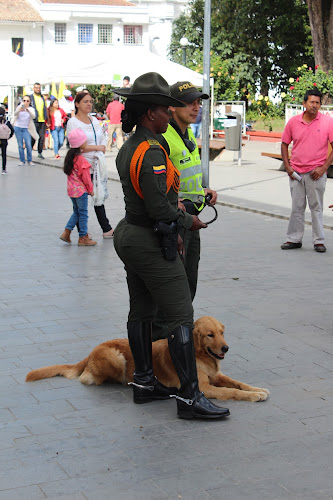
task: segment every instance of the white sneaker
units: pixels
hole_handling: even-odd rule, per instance
[[[6,170],[2,170],[2,175],[6,175],[7,173],[7,171]]]
[[[29,162],[28,164],[29,166],[33,166],[36,165],[32,162]]]
[[[17,165],[19,166],[23,166],[26,164],[21,162]]]

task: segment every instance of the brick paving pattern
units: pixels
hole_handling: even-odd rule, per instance
[[[230,350],[222,364],[224,373],[245,382],[270,389],[271,395],[267,401],[258,403],[228,401],[231,417],[219,422],[185,421],[177,419],[175,401],[162,401],[140,406],[132,403],[132,389],[120,385],[84,386],[77,381],[60,377],[27,384],[24,380],[28,370],[57,363],[75,363],[84,358],[99,342],[126,336],[128,297],[123,267],[114,250],[112,240],[103,240],[95,215],[90,208],[89,231],[99,244],[92,248],[78,247],[76,233],[71,246],[58,239],[71,212],[71,204],[66,194],[66,178],[61,170],[44,166],[18,167],[15,159],[8,160],[8,175],[0,178],[0,214],[2,226],[0,278],[0,499],[141,500],[302,500],[333,499],[333,379],[332,276],[333,232],[327,231],[327,254],[314,253],[311,243],[311,228],[305,228],[307,244],[300,250],[285,252],[279,250],[286,231],[286,220],[219,206],[219,220],[202,233],[202,248],[198,292],[195,302],[195,316],[213,315],[224,323]],[[109,186],[111,195],[105,206],[113,227],[123,215],[121,184],[112,181]]]

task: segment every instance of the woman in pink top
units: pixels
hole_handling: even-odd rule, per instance
[[[93,186],[91,181],[90,170],[91,164],[81,155],[81,148],[85,147],[87,140],[86,134],[81,129],[76,129],[69,133],[68,138],[71,147],[65,158],[64,167],[64,171],[67,176],[67,192],[72,201],[73,207],[73,213],[67,223],[64,231],[59,239],[71,244],[70,233],[78,223],[79,227],[79,235],[78,246],[93,246],[97,243],[91,239],[88,234],[88,195],[94,195]]]
[[[50,124],[50,128],[54,143],[54,151],[56,159],[60,159],[59,150],[62,146],[64,141],[65,131],[64,124],[67,120],[67,115],[63,109],[59,107],[59,103],[57,99],[52,100],[48,109],[48,120]]]

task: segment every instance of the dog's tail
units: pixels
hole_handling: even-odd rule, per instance
[[[82,373],[87,365],[88,361],[88,357],[74,365],[55,365],[47,367],[40,368],[29,372],[26,377],[26,382],[34,381],[42,379],[49,378],[57,376],[63,376],[70,379],[74,379],[79,377]]]

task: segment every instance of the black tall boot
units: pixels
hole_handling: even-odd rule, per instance
[[[203,393],[199,391],[193,337],[191,328],[187,326],[179,326],[173,331],[168,340],[170,355],[181,383],[181,387],[176,397],[177,401],[177,413],[179,418],[190,419],[194,418],[209,419],[217,419],[226,417],[230,414],[229,409],[216,406],[205,397]]]
[[[167,387],[160,383],[154,375],[152,365],[152,343],[151,334],[152,326],[151,322],[128,322],[128,338],[135,365],[135,370],[133,378],[133,383],[129,383],[133,386],[133,395],[134,403],[140,404],[150,402],[154,400],[160,400],[169,399],[171,395],[177,394],[178,388]]]

